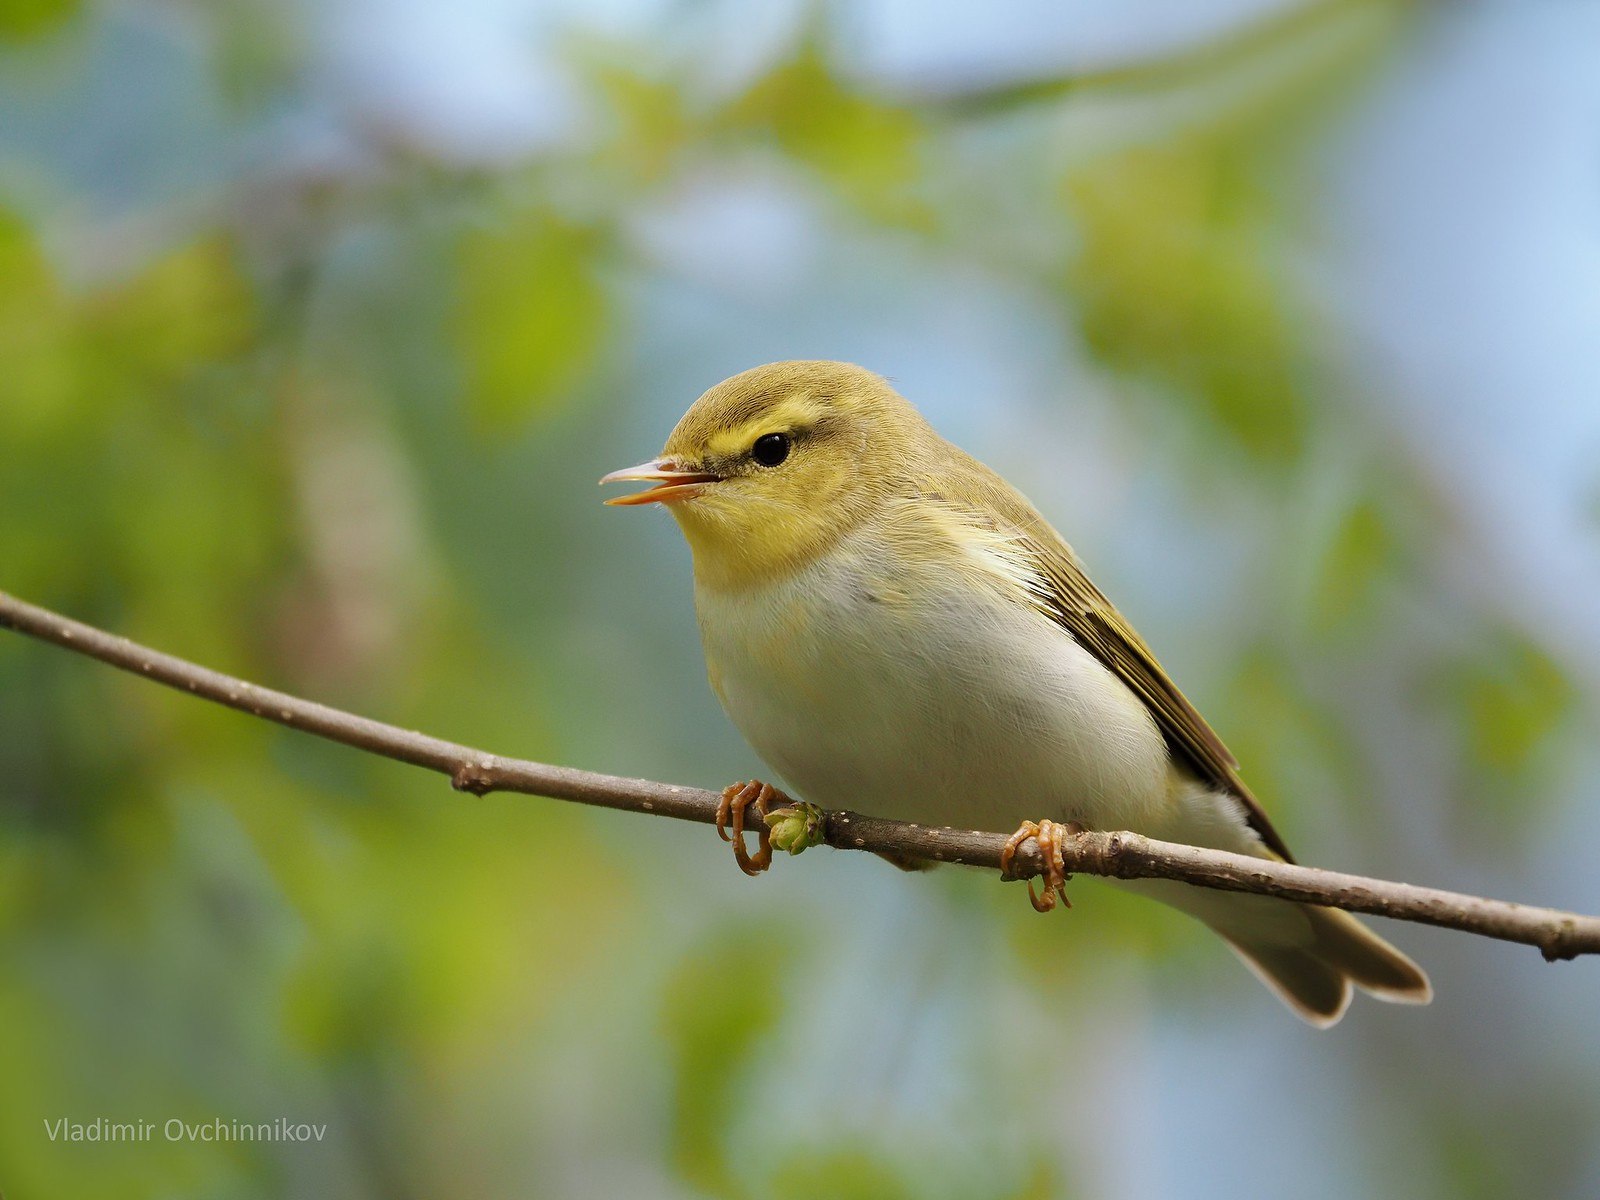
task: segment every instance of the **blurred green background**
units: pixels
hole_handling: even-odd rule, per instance
[[[1600,7],[1594,4],[1017,0],[988,5],[395,0],[0,0],[0,588],[224,670],[498,752],[712,787],[759,770],[704,685],[682,544],[668,518],[603,510],[595,478],[652,454],[694,396],[729,373],[778,357],[846,358],[888,374],[950,436],[1011,477],[1056,521],[1218,728],[1305,862],[1598,912],[1600,643]],[[863,856],[817,852],[750,882],[709,830],[520,797],[457,797],[437,778],[255,722],[13,636],[0,637],[0,1184],[9,1197],[524,1196],[622,1197],[1600,1196],[1600,975],[1593,961],[1547,967],[1532,950],[1412,926],[1383,929],[1431,970],[1439,999],[1423,1012],[1359,1002],[1333,1033],[1303,1029],[1197,925],[1081,880],[1070,915],[1036,918],[1018,888],[957,870],[909,877]],[[319,1144],[60,1144],[46,1120],[324,1121]]]

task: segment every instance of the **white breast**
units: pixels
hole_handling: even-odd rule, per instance
[[[1148,710],[1118,679],[1056,624],[997,588],[974,587],[969,577],[897,560],[893,546],[859,533],[820,562],[780,582],[731,595],[698,587],[696,599],[709,673],[728,714],[756,751],[804,800],[930,824],[1006,829],[1025,819],[1077,820],[1099,828],[1140,828],[1167,801],[1167,748]]]

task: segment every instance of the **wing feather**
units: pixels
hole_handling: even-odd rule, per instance
[[[1128,686],[1148,707],[1173,753],[1181,757],[1202,780],[1238,798],[1248,822],[1270,850],[1289,863],[1294,861],[1285,843],[1238,773],[1238,763],[1225,744],[1166,674],[1149,647],[1088,576],[1069,545],[1022,496],[987,468],[963,455],[968,469],[953,471],[942,480],[937,499],[957,502],[975,524],[995,526],[989,512],[1001,518],[994,531],[1006,539],[1024,560],[1039,583],[1028,591],[1039,607]],[[959,485],[961,480],[974,478],[969,468],[977,467],[980,491]]]

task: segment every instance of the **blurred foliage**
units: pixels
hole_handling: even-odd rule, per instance
[[[213,77],[220,98],[245,117],[292,94],[296,73],[307,55],[306,34],[291,11],[269,0],[209,0],[206,6],[215,16],[210,25],[213,36]]]
[[[674,1158],[685,1180],[711,1196],[738,1196],[745,1190],[736,1183],[732,1160],[740,1155],[724,1138],[741,1106],[739,1090],[750,1062],[763,1041],[782,1025],[781,986],[785,940],[766,930],[722,941],[703,952],[684,956],[664,998],[664,1033],[675,1058],[676,1076],[673,1130]],[[768,1130],[773,1146],[783,1145],[783,1130]]]
[[[591,369],[603,346],[608,314],[605,294],[597,274],[594,234],[549,214],[526,212],[492,230],[469,231],[461,249],[462,306],[457,333],[468,374],[467,394],[474,413],[486,429],[504,431],[517,426],[534,409],[566,398]]]
[[[1401,569],[1403,545],[1393,516],[1378,497],[1357,495],[1338,516],[1309,595],[1313,627],[1328,634],[1342,627],[1363,627],[1371,620],[1376,592],[1382,581]]]
[[[1284,162],[1361,77],[1369,73],[1391,43],[1397,5],[1345,3],[1313,5],[1295,12],[1286,28],[1293,43],[1309,41],[1314,57],[1249,89],[1244,99],[1206,103],[1165,138],[1118,148],[1067,174],[1063,184],[1081,248],[1068,278],[1090,347],[1121,373],[1153,379],[1174,393],[1179,413],[1199,419],[1254,458],[1254,469],[1295,461],[1314,435],[1308,337],[1312,333],[1287,272]],[[1329,39],[1330,20],[1340,36]]]
[[[1157,372],[1162,381],[1205,405],[1202,414],[1254,456],[1270,460],[1294,459],[1307,439],[1305,400],[1295,386],[1290,316],[1282,308],[1282,285],[1272,277],[1278,257],[1270,243],[1272,199],[1249,180],[1244,168],[1216,144],[1188,137],[1167,148],[1136,147],[1069,178],[1069,197],[1085,245],[1071,272],[1083,305],[1085,332],[1091,346],[1121,371]]]
[[[926,123],[912,109],[863,94],[838,76],[828,60],[816,30],[799,45],[796,55],[759,80],[721,114],[718,123],[730,137],[770,144],[816,174],[868,218],[928,231],[934,222],[931,212],[918,200],[917,187],[926,177]]]
[[[0,7],[0,38],[17,40],[38,37],[75,16],[82,7],[80,0],[6,0]]]
[[[591,484],[614,447],[648,448],[687,395],[636,406],[677,376],[636,322],[644,293],[678,286],[636,234],[663,195],[754,158],[846,215],[831,231],[1003,274],[1084,339],[1124,421],[1197,507],[1238,521],[1240,621],[1188,633],[1227,644],[1205,704],[1288,829],[1333,830],[1339,812],[1375,817],[1345,845],[1383,842],[1375,707],[1402,697],[1405,741],[1460,764],[1448,787],[1461,811],[1514,843],[1533,836],[1511,809],[1560,776],[1581,691],[1555,654],[1508,613],[1452,586],[1440,557],[1453,532],[1426,473],[1321,371],[1321,330],[1291,268],[1305,197],[1300,157],[1399,44],[1410,5],[1340,2],[1100,81],[1130,104],[1155,92],[1172,111],[1091,149],[1064,156],[1054,132],[1095,81],[1062,79],[907,97],[863,80],[841,35],[813,16],[758,70],[719,88],[657,44],[570,42],[568,65],[590,108],[583,134],[487,167],[363,113],[338,113],[345,151],[260,156],[288,112],[326,102],[316,25],[286,9],[246,1],[165,10],[233,160],[131,199],[119,157],[98,164],[99,195],[37,140],[0,138],[0,587],[201,661],[477,744],[587,765],[660,774],[738,761],[723,729],[694,728],[692,626],[659,615],[674,605],[660,529],[594,524]],[[0,1106],[0,1186],[16,1196],[529,1195],[894,1196],[1059,1196],[1095,1173],[1100,1097],[1069,1110],[1057,1080],[1120,1081],[1148,960],[1172,1004],[1215,1008],[1253,986],[1186,924],[1106,888],[1084,891],[1070,933],[1042,932],[1013,888],[881,875],[857,862],[835,896],[806,863],[749,887],[699,831],[642,831],[638,822],[518,799],[454,800],[430,778],[256,724],[8,637],[0,642],[0,1052],[16,1101]],[[826,1053],[807,1005],[845,942],[910,893],[924,922],[959,911],[981,929],[960,952],[1007,951],[974,1000],[933,989],[888,1016],[910,1048],[876,1079],[866,1037],[840,1069],[878,1104],[820,1151],[833,1111],[773,1086],[770,1065]],[[326,1145],[106,1145],[89,1154],[41,1138],[39,1116],[328,1121]],[[1582,1165],[1572,1156],[1520,1161],[1496,1114],[1459,1109],[1402,1133],[1457,1172],[1425,1194],[1467,1194],[1466,1180],[1515,1180],[1530,1194],[1559,1194]],[[1066,270],[1031,243],[988,258],[1006,231],[971,210],[974,139],[998,129],[1005,170],[1020,181],[1043,159],[1051,184],[1032,218],[1072,252]],[[114,41],[126,11],[19,0],[0,6],[5,53],[48,75],[47,43]],[[1409,1073],[1398,1057],[1328,1072],[1356,1088]],[[882,976],[852,980],[855,1017],[879,1015]],[[931,1012],[971,1041],[920,1041]],[[148,87],[131,50],[112,84]]]
[[[1575,683],[1547,650],[1523,635],[1504,630],[1487,644],[1475,644],[1469,652],[1441,666],[1429,689],[1435,703],[1453,715],[1458,738],[1459,789],[1475,801],[1481,817],[1493,823],[1497,838],[1507,822],[1522,819],[1545,804],[1555,787],[1553,751],[1561,743],[1552,736],[1564,729],[1580,698]]]

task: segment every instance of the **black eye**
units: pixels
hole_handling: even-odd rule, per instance
[[[752,447],[751,454],[755,461],[763,467],[775,467],[784,462],[790,452],[790,439],[786,433],[770,433],[762,436],[756,440]]]

